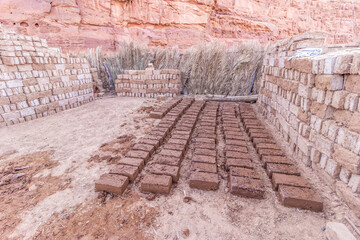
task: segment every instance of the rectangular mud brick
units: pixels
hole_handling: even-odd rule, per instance
[[[201,148],[195,148],[195,154],[198,155],[203,155],[216,157],[216,150],[213,150]]]
[[[277,144],[265,143],[259,143],[255,145],[255,148],[258,153],[260,149],[266,149],[281,150],[281,149]]]
[[[240,167],[252,169],[254,168],[253,163],[250,159],[243,159],[231,158],[227,158],[226,161],[226,168],[228,169],[233,166],[234,167]]]
[[[230,135],[234,135],[243,136],[243,133],[240,129],[236,131],[230,130],[232,131],[228,130],[224,130],[224,135],[226,136]],[[241,139],[244,140],[244,139],[245,138]]]
[[[154,157],[153,161],[156,163],[167,165],[174,166],[180,166],[182,158],[178,157],[179,158],[169,156],[165,156],[156,154]]]
[[[236,134],[230,133],[232,134],[225,134],[225,139],[228,140],[233,140],[246,141],[246,139],[244,135],[242,134]]]
[[[129,178],[125,176],[114,174],[103,174],[95,183],[95,191],[104,191],[116,194],[122,194],[126,188],[129,182]]]
[[[293,164],[287,157],[283,156],[263,156],[261,159],[261,160],[265,167],[266,167],[268,163],[273,163],[282,164],[293,165]]]
[[[110,170],[110,174],[115,174],[122,175],[128,177],[130,181],[134,181],[137,176],[139,172],[139,171],[138,167],[134,166],[126,165],[116,165]]]
[[[260,143],[271,143],[276,144],[276,142],[271,138],[253,138],[252,141],[254,145],[256,145]]]
[[[197,135],[198,138],[207,138],[216,139],[216,134],[205,133],[203,132],[198,132]]]
[[[161,119],[164,115],[164,113],[162,112],[151,112],[150,114],[150,118]]]
[[[292,175],[281,174],[277,173],[273,173],[272,176],[272,182],[273,188],[274,190],[278,190],[279,185],[283,185],[290,186],[307,188],[311,188],[311,187],[307,180],[304,178],[300,176]]]
[[[282,150],[272,149],[260,149],[259,148],[258,153],[260,157],[261,160],[264,156],[285,156],[284,152]]]
[[[185,145],[189,142],[186,140],[180,139],[170,138],[167,143],[172,144],[180,144]]]
[[[217,173],[217,168],[216,164],[212,164],[197,162],[192,162],[191,167],[191,171],[208,172],[213,173]]]
[[[254,133],[265,134],[269,134],[267,130],[265,129],[253,128],[249,128],[248,133],[250,134]]]
[[[132,149],[135,150],[145,151],[150,153],[150,155],[153,154],[154,150],[155,152],[155,147],[154,145],[142,144],[135,144]]]
[[[195,148],[199,148],[206,149],[214,150],[216,149],[216,145],[214,144],[206,143],[196,142],[195,144]]]
[[[233,133],[238,133],[238,132],[242,133],[242,129],[241,131],[240,127],[232,128],[234,127],[229,128],[231,127],[224,127],[224,132],[229,132],[230,135],[233,131]]]
[[[245,146],[240,146],[230,145],[226,145],[225,148],[226,153],[228,151],[232,151],[239,152],[248,153],[248,148]]]
[[[251,198],[261,199],[264,198],[264,188],[261,180],[244,177],[241,177],[230,175],[230,183],[229,181],[230,187],[230,193],[241,196]]]
[[[212,156],[200,155],[194,154],[192,158],[192,161],[195,162],[200,162],[205,163],[216,164],[216,157]]]
[[[173,182],[177,182],[179,179],[179,169],[181,169],[177,166],[172,166],[161,164],[155,164],[151,166],[151,170],[149,171],[153,174],[162,175],[167,175],[171,177]]]
[[[230,151],[226,151],[225,154],[226,154],[226,158],[230,158],[245,159],[250,159],[250,157],[249,153],[240,152]]]
[[[216,143],[215,139],[213,138],[203,138],[198,137],[194,138],[194,141],[197,143],[207,143],[215,145]]]
[[[318,196],[314,190],[306,188],[302,188],[289,186],[280,185],[279,188],[278,192],[278,196],[280,201],[284,206],[297,208],[309,210],[317,212],[321,212],[323,209],[323,203],[319,196]]]
[[[175,134],[177,134],[189,136],[192,134],[191,130],[185,131],[182,130],[182,131],[174,129],[176,130],[172,133]]]
[[[167,133],[166,132],[155,130],[157,131],[152,131],[148,134],[151,135],[153,135],[161,137],[163,140],[167,135]]]
[[[156,135],[147,134],[145,137],[145,138],[150,139],[156,140],[159,141],[159,144],[162,144],[164,139],[164,137]]]
[[[253,169],[238,167],[230,167],[230,175],[235,176],[246,177],[256,179],[260,179],[259,174]]]
[[[246,132],[247,132],[251,129],[261,129],[265,130],[265,127],[261,125],[247,125],[245,128]]]
[[[193,171],[195,172],[191,172],[190,179],[190,186],[191,188],[195,188],[203,190],[217,190],[219,186],[219,181],[218,174],[205,172],[199,172]]]
[[[182,156],[183,155],[186,149],[187,144],[177,144],[167,143],[164,145],[164,149],[173,150],[180,151],[182,152]]]
[[[138,158],[143,159],[146,163],[149,160],[150,156],[150,152],[146,151],[142,151],[130,150],[131,151],[127,152],[125,156],[131,158]]]
[[[203,121],[203,120],[202,118],[199,122],[199,125],[202,126],[206,126],[215,127],[216,125],[216,121]]]
[[[300,176],[300,173],[295,166],[291,165],[282,164],[268,163],[266,165],[266,171],[267,175],[271,178],[273,173],[278,173],[290,175],[295,175]]]
[[[239,128],[239,124],[237,122],[236,124],[232,123],[228,123],[224,122],[223,125],[224,129],[233,128]]]
[[[236,140],[230,139],[226,139],[225,141],[226,145],[230,145],[241,146],[247,146],[247,145],[246,141],[242,140]]]
[[[123,158],[117,163],[119,164],[128,165],[138,167],[138,168],[140,172],[143,168],[145,163],[144,159],[132,158]]]
[[[172,157],[178,158],[182,158],[183,154],[183,152],[181,151],[170,150],[166,149],[162,149],[159,153],[159,155],[167,156]]]
[[[145,138],[140,138],[142,139],[139,139],[138,143],[141,144],[145,144],[154,145],[156,149],[157,148],[158,148],[160,144],[160,142],[158,140]]]
[[[268,134],[258,133],[250,133],[249,136],[251,140],[254,138],[270,138],[272,137]]]
[[[146,174],[142,180],[141,181],[140,185],[140,189],[143,193],[144,192],[161,193],[168,194],[170,191],[172,184],[172,179],[170,176],[164,175]]]

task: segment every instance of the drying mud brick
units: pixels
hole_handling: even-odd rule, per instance
[[[183,156],[184,153],[187,145],[185,144],[177,144],[167,143],[164,145],[164,149],[172,150],[181,151]]]
[[[202,155],[216,157],[216,151],[214,150],[200,148],[196,148],[195,150],[195,154],[198,155]]]
[[[196,139],[195,137],[195,142],[198,143],[207,143],[215,145],[216,143],[215,139],[213,138],[203,138],[197,137]]]
[[[195,144],[195,148],[199,148],[206,149],[214,150],[216,147],[216,145],[215,144],[205,143],[200,142],[196,142]]]
[[[194,171],[204,172],[217,173],[217,168],[216,164],[212,164],[196,162],[192,162],[191,166],[191,170]]]
[[[193,155],[192,160],[194,162],[199,162],[212,164],[216,164],[216,157],[212,156],[200,155],[195,155],[197,154]]]
[[[230,175],[230,183],[229,181],[230,187],[230,191],[232,194],[241,196],[251,198],[261,199],[264,198],[264,188],[262,182],[258,179],[254,179],[243,177],[234,176]]]
[[[104,174],[102,175],[101,175],[100,179],[95,182],[95,191],[104,191],[116,194],[122,194],[126,188],[129,182],[129,178],[125,176],[114,174]]]
[[[233,166],[234,167],[241,167],[246,168],[253,169],[253,164],[251,160],[249,159],[241,159],[231,158],[227,158],[226,161],[226,168],[228,169]]]
[[[311,187],[307,180],[304,178],[300,176],[292,175],[290,175],[275,173],[273,174],[272,175],[272,182],[273,188],[274,190],[278,190],[279,185],[294,186],[296,187],[311,188]]]
[[[231,134],[226,134],[225,137],[225,139],[230,140],[237,140],[244,141],[245,143],[246,138],[245,140],[245,136],[241,135]]]
[[[187,140],[179,139],[170,138],[167,143],[172,144],[178,144],[185,145],[189,142]]]
[[[261,159],[265,167],[269,163],[275,163],[282,164],[293,165],[293,164],[287,157],[283,156],[263,156]]]
[[[241,146],[230,145],[226,145],[225,149],[226,153],[228,151],[233,151],[238,152],[247,153],[248,151],[247,147]]]
[[[150,114],[150,118],[160,119],[163,118],[164,114],[163,112],[151,112]]]
[[[210,133],[199,132],[197,135],[198,138],[207,138],[214,139],[215,141],[216,137],[216,134]]]
[[[170,191],[172,183],[172,179],[171,177],[166,175],[162,175],[146,174],[142,180],[141,181],[140,185],[140,189],[142,192],[146,192],[159,193],[168,194]]]
[[[247,145],[246,141],[242,140],[236,140],[230,139],[226,139],[226,145],[230,145],[241,146],[247,146]]]
[[[135,158],[123,158],[117,163],[124,165],[128,165],[138,167],[138,168],[140,172],[143,168],[145,163],[143,159]]]
[[[226,151],[226,158],[230,158],[243,159],[250,159],[250,155],[248,153],[240,152],[230,151]]]
[[[218,175],[214,173],[202,172],[192,172],[190,178],[190,186],[191,188],[195,188],[203,190],[217,190],[219,186],[219,182]]]
[[[255,146],[258,144],[262,143],[266,143],[275,144],[276,142],[271,138],[253,138],[252,141]]]
[[[133,146],[133,150],[138,150],[148,152],[151,154],[153,154],[154,150],[155,152],[155,147],[154,145],[144,144],[136,144]]]
[[[147,162],[150,156],[150,153],[146,151],[138,151],[132,150],[125,154],[127,155],[124,156],[131,158],[135,158],[142,159],[146,162]]]
[[[145,138],[149,139],[156,140],[160,143],[158,144],[162,144],[164,139],[164,137],[155,135],[147,134]]]
[[[153,145],[156,147],[154,148],[158,148],[160,145],[160,144],[159,140],[145,138],[141,138],[138,142],[140,144],[144,144]]]
[[[190,138],[190,135],[186,135],[173,133],[171,137],[173,139],[179,139],[184,140],[188,142]]]
[[[246,177],[256,179],[260,179],[259,175],[255,170],[247,168],[235,167],[230,167],[230,175],[235,176]]]
[[[249,136],[251,140],[254,138],[270,138],[272,137],[268,134],[258,133],[250,133]]]
[[[278,173],[290,175],[295,175],[300,176],[300,173],[295,166],[291,165],[282,164],[268,163],[266,165],[266,171],[267,175],[271,178],[273,173]]]
[[[162,149],[159,153],[159,155],[168,156],[170,157],[181,158],[183,154],[183,152],[181,151],[170,150],[166,149]]]
[[[279,148],[277,144],[265,143],[257,143],[255,147],[258,152],[259,152],[260,149],[268,149],[281,150],[280,146]]]
[[[110,170],[110,174],[115,174],[122,175],[128,177],[130,181],[134,181],[139,173],[138,168],[139,167],[127,165],[116,165]]]
[[[261,159],[265,156],[285,156],[284,152],[282,150],[272,149],[259,149],[258,151],[258,155],[259,154]]]
[[[149,171],[153,174],[160,175],[167,175],[171,177],[173,182],[177,182],[179,179],[179,167],[177,166],[172,166],[160,164],[155,164],[151,166],[151,170]]]
[[[317,212],[321,212],[323,209],[323,203],[319,196],[318,196],[314,190],[306,188],[302,188],[289,186],[280,185],[279,188],[278,192],[278,196],[280,201],[284,206],[304,209],[311,210]]]
[[[157,155],[155,155],[154,160],[155,163],[163,164],[165,165],[176,166],[180,166],[181,160],[181,159],[179,156],[178,158],[169,156]]]

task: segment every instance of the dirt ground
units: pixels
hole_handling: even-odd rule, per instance
[[[329,182],[315,171],[299,163],[297,167],[310,182],[324,201],[324,213],[317,213],[285,207],[280,204],[263,169],[258,160],[256,167],[266,186],[265,200],[258,200],[242,198],[228,193],[226,174],[222,173],[220,190],[207,192],[190,188],[188,181],[190,162],[187,155],[182,164],[180,181],[172,188],[170,195],[153,196],[140,193],[138,181],[130,185],[122,196],[94,192],[94,182],[124,155],[138,137],[143,136],[158,120],[148,118],[148,112],[161,102],[155,100],[132,98],[103,98],[79,107],[44,118],[0,129],[0,200],[3,205],[0,214],[0,239],[186,239],[325,239],[325,233],[322,229],[328,221],[344,222],[344,216],[348,216],[359,226],[355,213],[339,198]],[[286,145],[276,133],[274,128],[268,127],[286,151]],[[255,159],[257,155],[250,151]]]

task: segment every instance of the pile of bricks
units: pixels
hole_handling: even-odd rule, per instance
[[[191,160],[192,162],[190,177],[190,187],[205,190],[217,190],[219,186],[219,179],[217,171],[217,152],[216,148],[217,140],[216,136],[217,122],[217,115],[219,107],[219,102],[208,102],[205,107],[202,115],[199,121],[199,125],[196,135],[193,140],[195,143],[195,149]]]
[[[181,75],[179,70],[169,69],[155,70],[150,63],[147,69],[143,70],[125,70],[124,74],[119,75],[115,83],[115,88],[118,96],[144,97],[155,98],[159,96],[164,96],[173,97],[179,95],[181,90]]]
[[[240,111],[241,119],[250,138],[268,175],[272,180],[273,189],[276,191],[281,203],[286,206],[293,207],[315,211],[322,211],[323,207],[323,204],[320,198],[312,188],[306,179],[300,175],[300,173],[294,165],[292,161],[289,160],[281,149],[276,143],[268,132],[257,118],[250,105],[251,104],[240,104]]]
[[[324,171],[335,179],[339,179],[350,187],[353,192],[360,193],[360,106],[359,102],[360,94],[360,49],[342,48],[341,50],[328,45],[324,45],[324,39],[317,36],[297,36],[289,40],[279,42],[268,53],[264,59],[258,104],[261,112],[268,120],[274,124],[289,144],[294,153],[309,167],[320,166]],[[322,42],[321,46],[324,53],[320,55],[300,58],[294,56],[294,52],[290,51],[292,44],[304,43],[303,48],[313,46],[305,44],[311,38],[319,38]]]
[[[182,98],[180,97],[174,97],[176,98],[172,98],[164,103],[164,104],[154,110],[150,113],[150,118],[154,118],[159,119],[163,118],[168,112],[180,102],[181,102]]]
[[[46,41],[37,37],[33,37],[17,35],[0,27],[0,127],[14,124],[50,115],[65,109],[76,107],[93,100],[93,80],[92,73],[96,75],[96,70],[90,68],[89,64],[85,58],[73,58],[52,49],[48,47]]]
[[[257,198],[260,199],[264,197],[264,187],[262,181],[255,169],[251,158],[248,152],[247,144],[245,136],[239,125],[239,120],[236,115],[236,108],[238,106],[234,103],[224,103],[222,110],[222,118],[223,132],[225,140],[225,154],[226,160],[225,165],[229,173],[229,187],[232,194],[253,198]]]

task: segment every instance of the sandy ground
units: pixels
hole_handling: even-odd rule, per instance
[[[0,200],[6,207],[4,212],[0,214],[0,239],[172,239],[325,239],[325,234],[322,228],[328,221],[342,221],[345,215],[350,217],[355,223],[359,224],[355,215],[336,194],[329,183],[312,170],[299,163],[298,168],[324,200],[324,213],[317,213],[284,207],[279,202],[263,169],[257,160],[256,167],[266,186],[265,200],[246,199],[228,194],[226,173],[221,171],[221,185],[219,190],[207,192],[189,188],[188,178],[190,169],[189,151],[182,164],[180,181],[172,187],[171,194],[166,196],[153,196],[140,193],[138,181],[130,185],[122,196],[115,196],[94,192],[94,181],[120,159],[133,143],[157,122],[147,117],[147,112],[160,103],[154,100],[148,100],[133,98],[106,98],[48,117],[0,129],[0,170],[1,175]],[[279,136],[274,134],[285,151],[286,145]],[[269,126],[269,130],[275,133],[274,129]],[[16,175],[24,172],[24,176]],[[252,148],[251,153],[256,158]]]

